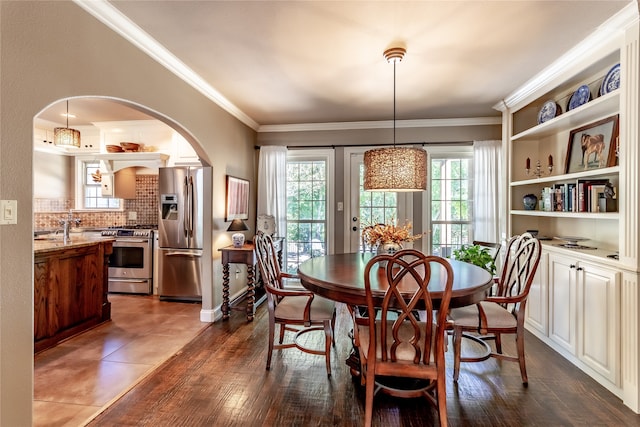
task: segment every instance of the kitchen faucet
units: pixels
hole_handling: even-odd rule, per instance
[[[72,224],[78,225],[81,223],[81,219],[77,218],[73,218],[73,214],[71,208],[68,213],[66,218],[59,220],[59,224],[63,226],[63,240],[64,244],[69,243],[70,235],[70,231]]]

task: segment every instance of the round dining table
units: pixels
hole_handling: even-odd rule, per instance
[[[345,253],[312,258],[299,265],[298,272],[302,285],[307,289],[323,297],[354,306],[367,304],[364,282],[364,272],[367,262],[376,254],[370,253]],[[489,272],[477,266],[465,262],[447,259],[453,270],[453,287],[450,307],[459,307],[474,304],[485,299],[489,288],[493,283],[493,277]],[[429,288],[434,309],[438,309],[444,285],[444,268],[437,265],[432,272]],[[383,269],[375,268],[371,270],[371,291],[375,301],[381,302],[387,287],[386,278],[382,273]],[[416,286],[411,282],[405,289],[408,299]]]

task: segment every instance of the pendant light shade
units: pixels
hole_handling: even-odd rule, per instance
[[[364,155],[364,166],[365,170],[364,189],[370,191],[421,191],[426,189],[426,169],[427,155],[426,151],[420,148],[393,148],[383,148],[366,151]]]
[[[68,101],[67,99],[66,128],[58,127],[54,128],[54,145],[62,147],[73,147],[77,148],[80,147],[80,131],[68,127],[68,120],[69,114]]]
[[[393,147],[374,149],[364,152],[364,191],[392,191],[405,192],[426,190],[427,152],[421,148],[401,148],[395,146],[396,128],[396,78],[395,65],[403,59],[406,49],[398,46],[385,51],[384,56],[388,62],[393,63],[394,67],[393,110]]]

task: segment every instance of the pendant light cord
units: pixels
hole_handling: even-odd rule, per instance
[[[66,102],[66,126],[67,130],[69,127],[68,123],[69,119],[69,115],[68,110],[69,112],[68,103],[68,99]],[[394,114],[395,116],[395,113]]]
[[[395,151],[396,145],[396,66],[397,60],[394,60],[393,63],[393,147]],[[396,174],[395,155],[393,155],[391,161],[391,178],[392,186],[396,186]]]

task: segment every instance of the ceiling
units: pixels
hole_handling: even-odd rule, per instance
[[[487,117],[500,115],[493,106],[591,33],[601,24],[634,0],[578,1],[176,1],[126,1],[95,2],[116,13],[102,18],[117,26],[130,25],[125,16],[204,80],[220,97],[254,122],[254,128],[264,125],[390,120],[393,116],[394,68],[383,57],[383,50],[396,45],[407,47],[406,57],[396,68],[396,119],[430,119]],[[70,126],[98,121],[136,119],[140,114],[113,102],[95,106],[94,102],[73,100],[69,107],[77,119],[70,119]],[[40,117],[55,122],[65,110],[61,103]]]

